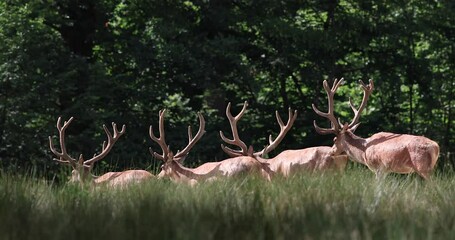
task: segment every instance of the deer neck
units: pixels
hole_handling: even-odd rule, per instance
[[[179,163],[175,162],[172,168],[174,173],[172,177],[176,179],[174,180],[191,180],[193,179],[198,180],[196,175],[193,171],[192,169],[187,168],[183,166]]]
[[[343,145],[343,149],[349,157],[357,162],[361,163],[365,163],[365,154],[367,142],[366,139],[357,136],[350,132],[346,132],[343,137],[343,141],[340,143]]]

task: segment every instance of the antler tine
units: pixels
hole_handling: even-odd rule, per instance
[[[65,164],[70,164],[71,166],[71,162],[66,160],[64,160],[57,158],[53,158],[54,161]]]
[[[192,128],[190,124],[188,127],[187,133],[188,131],[188,142],[191,142],[192,138],[193,140],[192,132]],[[179,151],[178,149],[176,155],[178,155],[180,153],[180,149]]]
[[[65,131],[74,118],[72,116],[68,121],[64,121],[63,126],[61,123],[61,117],[59,117],[57,121],[57,122],[56,126],[59,132],[59,136],[60,146],[61,152],[58,152],[54,147],[53,141],[51,136],[49,136],[49,143],[51,152],[59,158],[54,158],[55,161],[62,163],[69,164],[76,168],[76,159],[72,158],[67,152],[65,142]]]
[[[331,93],[332,91],[333,93],[334,94],[340,85],[344,83],[344,78],[339,79],[341,80],[335,79],[333,85],[331,89]]]
[[[226,153],[231,157],[247,156],[246,155],[248,154],[244,154],[243,150],[235,150],[226,146],[222,144],[221,145],[222,150]]]
[[[126,125],[123,125],[121,131],[118,130],[117,125],[113,122],[112,121],[113,133],[114,131],[113,135],[109,130],[106,125],[103,124],[103,128],[106,134],[108,139],[106,144],[103,142],[102,150],[100,154],[96,154],[95,152],[94,156],[90,159],[85,161],[83,161],[82,154],[79,160],[86,166],[89,166],[102,159],[109,153],[113,146],[120,137],[124,134],[126,129]]]
[[[327,94],[328,102],[328,111],[329,112],[325,113],[316,108],[317,107],[313,104],[312,103],[312,107],[316,114],[322,117],[329,119],[331,123],[331,128],[323,128],[319,127],[316,123],[316,121],[312,121],[316,131],[320,134],[337,134],[340,128],[340,124],[337,120],[334,114],[334,95],[341,84],[343,84],[344,80],[343,78],[339,79],[341,80],[335,79],[332,87],[330,88],[326,79],[323,82],[323,86]]]
[[[192,132],[192,128],[190,124],[188,127],[188,142],[189,142],[193,139]]]
[[[103,141],[102,148],[102,150],[106,149],[107,145],[107,142],[105,141]],[[96,156],[96,152],[95,155],[93,156]]]
[[[123,124],[122,129],[120,132],[118,129],[116,123],[112,122],[112,125],[114,132],[113,138],[116,139],[125,133],[126,129],[126,125],[124,125]],[[106,129],[105,130],[106,132]]]
[[[263,156],[263,155],[268,153],[277,147],[279,144],[283,139],[287,133],[292,127],[296,119],[298,111],[296,109],[293,114],[291,108],[289,108],[288,119],[288,120],[285,126],[277,110],[275,113],[276,113],[276,117],[280,127],[280,132],[277,137],[273,141],[272,139],[272,135],[269,135],[269,145],[265,147],[262,151],[255,153],[254,152],[254,156]]]
[[[237,121],[242,117],[245,112],[247,107],[248,107],[248,103],[249,102],[245,101],[241,111],[234,117],[233,116],[230,110],[231,106],[231,103],[229,102],[227,107],[226,110],[226,114],[229,119],[235,119],[233,120]]]
[[[199,119],[199,129],[197,133],[193,139],[191,131],[191,126],[188,127],[188,132],[189,142],[185,148],[181,151],[180,151],[175,155],[174,156],[174,160],[180,161],[185,159],[191,149],[196,143],[205,133],[205,120],[202,114],[198,112],[197,114]]]
[[[152,125],[150,125],[149,130],[149,134],[151,139],[157,143],[161,148],[163,152],[162,156],[156,152],[155,152],[151,150],[153,149],[149,148],[150,153],[156,158],[161,160],[166,161],[167,155],[168,157],[170,151],[170,147],[166,144],[165,139],[164,122],[164,118],[166,110],[167,109],[164,109],[159,111],[159,138],[154,135]]]
[[[193,138],[192,132],[192,128],[190,124],[188,127],[188,143],[189,141],[190,143]],[[177,150],[176,156],[177,155],[179,154],[180,150]]]
[[[355,108],[351,100],[352,99],[349,99],[349,103],[351,108],[354,113],[354,117],[352,121],[348,126],[352,130],[354,131],[358,125],[360,116],[366,105],[368,101],[369,97],[374,89],[374,84],[372,79],[370,79],[368,85],[364,84],[363,81],[359,80],[360,85],[363,90],[363,98],[361,104],[358,109]]]

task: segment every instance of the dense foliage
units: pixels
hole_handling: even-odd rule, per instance
[[[359,103],[362,94],[356,80],[374,78],[376,89],[362,118],[363,123],[357,132],[365,137],[379,131],[424,135],[438,142],[441,148],[440,166],[450,166],[448,153],[455,152],[454,124],[455,66],[455,3],[449,0],[435,1],[360,1],[356,0],[288,1],[262,0],[215,1],[203,0],[190,1],[110,0],[6,0],[0,2],[0,158],[2,169],[16,171],[34,165],[39,172],[55,171],[58,167],[51,160],[47,137],[58,134],[54,124],[59,116],[76,118],[68,130],[67,146],[74,156],[83,153],[88,156],[99,150],[105,137],[100,125],[114,122],[127,125],[127,133],[119,141],[105,162],[112,169],[131,166],[152,169],[154,162],[148,151],[148,147],[158,148],[148,138],[148,126],[157,123],[159,109],[170,109],[167,119],[167,141],[176,149],[184,147],[187,138],[185,128],[188,123],[197,124],[196,112],[201,111],[207,120],[207,133],[191,153],[188,164],[226,158],[220,148],[219,130],[230,131],[223,112],[228,102],[234,102],[236,112],[244,100],[250,103],[249,110],[239,125],[242,138],[257,149],[263,147],[269,134],[277,134],[278,128],[274,115],[276,109],[284,116],[289,106],[299,111],[298,120],[278,150],[331,144],[333,136],[319,136],[313,129],[312,120],[319,119],[311,108],[312,102],[323,108],[326,101],[322,88],[322,80],[344,77],[347,83],[338,91],[336,111],[343,121],[348,121],[352,115],[347,103],[349,96]]]

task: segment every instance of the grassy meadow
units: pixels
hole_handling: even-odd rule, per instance
[[[29,177],[1,174],[0,179],[0,239],[137,239],[141,238],[156,239],[455,239],[455,178],[453,173],[435,173],[431,181],[425,182],[416,176],[390,175],[383,179],[376,180],[373,173],[363,168],[352,168],[341,174],[303,174],[287,179],[276,178],[271,184],[257,177],[227,179],[192,187],[156,180],[124,189],[91,188],[65,184],[57,184]]]

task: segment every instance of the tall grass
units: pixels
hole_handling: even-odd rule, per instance
[[[372,173],[364,169],[351,169],[342,174],[303,174],[287,179],[276,178],[271,184],[255,177],[222,180],[193,187],[155,180],[125,189],[90,188],[64,184],[58,185],[36,179],[5,174],[0,176],[0,239],[136,239],[140,238],[159,239],[362,239],[455,239],[455,179],[453,173],[434,175],[432,181],[426,182],[414,176],[404,177],[393,174],[377,181]]]

